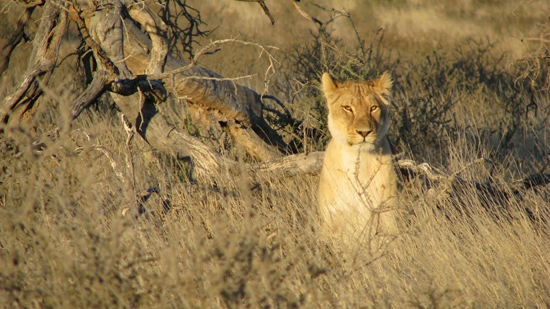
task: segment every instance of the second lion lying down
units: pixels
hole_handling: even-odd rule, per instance
[[[392,159],[390,147],[386,135],[389,128],[388,106],[392,81],[390,75],[385,73],[374,81],[354,81],[340,82],[331,78],[326,72],[322,78],[322,87],[328,104],[328,127],[332,137],[327,147],[321,173],[318,194],[319,210],[323,221],[322,226],[328,234],[343,236],[352,241],[362,240],[377,234],[389,235],[397,233],[395,218],[395,209],[397,197],[397,178]]]

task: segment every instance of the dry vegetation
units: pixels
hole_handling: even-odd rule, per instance
[[[335,16],[337,20],[320,30],[280,4],[272,4],[275,27],[255,4],[227,1],[228,9],[220,11],[203,1],[187,1],[201,11],[205,29],[217,29],[202,41],[233,36],[280,48],[274,54],[279,62],[266,90],[263,77],[268,64],[256,48],[226,45],[218,52],[200,59],[202,64],[225,76],[259,75],[242,83],[282,98],[295,118],[290,120],[280,113],[268,113],[268,118],[287,140],[295,139],[299,151],[321,150],[327,141],[326,114],[318,86],[319,75],[328,70],[339,78],[365,78],[389,69],[396,81],[390,138],[396,154],[435,166],[450,179],[428,187],[418,177],[403,183],[400,214],[401,234],[384,250],[375,253],[365,247],[345,248],[318,233],[315,196],[317,175],[253,183],[246,174],[230,179],[217,179],[215,184],[188,181],[185,163],[154,151],[138,137],[129,142],[119,115],[106,97],[72,124],[51,132],[78,90],[74,80],[57,83],[57,88],[47,88],[41,104],[31,123],[7,126],[0,137],[0,306],[61,308],[116,307],[208,308],[213,307],[420,307],[550,307],[550,187],[543,186],[517,191],[517,182],[527,175],[547,171],[550,153],[550,102],[548,90],[548,60],[535,61],[541,41],[519,41],[542,33],[550,12],[546,1],[400,1],[305,1],[304,8],[325,21]],[[247,160],[220,128],[199,126],[174,105],[167,104],[164,111],[181,120],[181,126],[224,154]],[[14,63],[1,78],[0,94],[7,93],[20,64]],[[348,8],[352,19],[314,6]],[[65,79],[63,66],[75,65],[69,56],[52,79]],[[19,46],[15,56],[25,60],[25,46]],[[160,188],[160,193],[144,194],[149,187]],[[150,196],[141,205],[134,196]],[[498,195],[478,186],[500,189]],[[33,143],[39,135],[44,146]]]

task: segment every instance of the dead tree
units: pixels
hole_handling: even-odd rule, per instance
[[[72,20],[77,24],[82,38],[93,52],[98,68],[93,74],[93,79],[86,89],[74,102],[70,113],[74,119],[102,94],[108,92],[115,103],[130,121],[141,137],[156,150],[191,160],[196,176],[208,178],[237,171],[236,162],[222,156],[197,139],[167,121],[157,107],[170,94],[178,100],[216,113],[219,120],[225,128],[250,156],[261,162],[279,159],[281,166],[290,166],[288,158],[282,159],[288,148],[281,137],[264,120],[260,94],[223,77],[197,64],[200,51],[190,63],[169,55],[166,39],[166,25],[149,7],[138,1],[114,1],[98,4],[87,1],[49,1],[33,3],[34,6],[43,6],[44,10],[38,30],[33,41],[33,50],[28,67],[18,87],[4,99],[0,108],[0,120],[5,125],[22,117],[32,117],[30,111],[40,95],[39,83],[46,84],[55,66],[60,42],[67,29],[67,23]],[[2,45],[7,46],[17,44],[18,34]],[[11,51],[5,48],[1,59],[9,60]],[[262,164],[249,169],[273,170]],[[28,7],[18,23],[24,22],[28,14]],[[298,160],[305,155],[297,155]],[[214,42],[213,46],[222,42]]]

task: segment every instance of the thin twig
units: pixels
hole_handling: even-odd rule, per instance
[[[250,46],[250,45],[258,47],[261,51],[261,54],[266,53],[268,56],[270,63],[271,68],[276,61],[278,63],[272,55],[266,49],[274,49],[278,50],[278,48],[273,46],[264,46],[257,43],[239,40],[237,39],[223,39],[219,40],[213,41],[203,48],[196,53],[191,62],[187,65],[177,69],[171,71],[158,74],[152,74],[148,76],[148,79],[163,79],[187,71],[191,69],[197,65],[200,58],[204,55],[211,49],[217,46],[228,43],[238,43],[246,46]]]
[[[292,4],[299,13],[300,15],[309,20],[319,25],[319,27],[323,27],[323,23],[319,20],[316,18],[311,16],[302,10],[300,6],[298,4],[296,0],[290,0]]]

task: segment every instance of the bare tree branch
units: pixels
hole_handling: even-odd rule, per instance
[[[297,0],[290,0],[292,4],[302,17],[303,17],[319,25],[319,27],[323,27],[323,23],[319,20],[316,18],[311,16],[301,9],[301,8],[298,4],[299,1]]]
[[[148,74],[158,74],[163,72],[164,66],[168,52],[168,44],[166,40],[166,34],[167,28],[164,22],[146,6],[132,5],[130,8],[129,13],[133,20],[139,23],[141,27],[148,35],[152,43],[152,48],[150,52],[150,60],[145,73]]]
[[[324,152],[310,152],[312,153],[289,155],[269,161],[249,166],[248,170],[250,174],[254,175],[259,174],[263,177],[270,178],[274,177],[277,178],[311,174],[317,174],[320,172],[323,162],[324,156]]]
[[[19,0],[20,5],[21,5],[26,8],[36,8],[34,7],[39,6],[43,4],[44,4],[45,0],[38,0],[31,2],[28,3],[24,1]]]
[[[33,49],[28,67],[23,77],[21,82],[14,92],[4,99],[0,108],[0,122],[6,123],[13,111],[17,108],[23,109],[19,114],[20,116],[32,109],[41,92],[38,85],[37,77],[46,85],[57,61],[58,51],[62,38],[66,31],[68,22],[67,13],[67,5],[63,8],[58,5],[55,1],[50,1],[46,4],[38,31],[33,42]]]
[[[21,14],[19,14],[19,18],[15,21],[10,20],[6,23],[5,28],[1,29],[5,32],[0,37],[0,75],[7,69],[12,52],[15,47],[20,43],[24,36],[24,30],[25,24],[29,21],[35,6],[30,6],[32,7],[25,8]],[[15,14],[6,14],[8,19]],[[12,10],[16,10],[19,8],[9,8]],[[13,6],[17,6],[14,3]]]
[[[87,27],[86,23],[82,17],[81,18],[82,11],[78,12],[71,12],[71,17],[76,23],[78,27],[84,41],[93,52],[95,57],[103,68],[110,74],[114,76],[118,76],[119,72],[117,68],[113,62],[109,58],[105,53],[101,47],[92,39]]]
[[[115,76],[103,70],[99,70],[93,73],[93,79],[84,92],[80,94],[78,98],[73,103],[71,110],[71,115],[72,119],[76,119],[82,111],[95,101],[104,91],[107,85],[114,80]]]
[[[237,0],[235,1],[246,2],[255,2],[259,4],[264,12],[269,18],[273,26],[275,24],[275,20],[271,14],[264,0]]]

